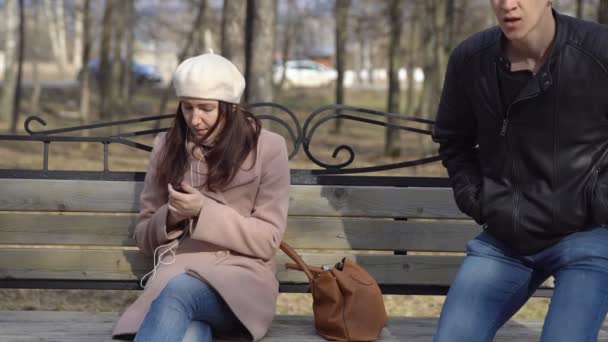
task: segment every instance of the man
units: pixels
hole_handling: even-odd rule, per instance
[[[484,226],[484,232],[467,243],[467,255],[449,291],[440,319],[435,342],[492,341],[497,330],[522,306],[545,279],[555,276],[555,288],[540,341],[595,341],[608,309],[608,211],[608,43],[608,27],[557,14],[548,0],[490,0],[500,26],[476,34],[457,47],[450,57],[433,136],[440,145],[439,152],[448,171],[458,208]]]

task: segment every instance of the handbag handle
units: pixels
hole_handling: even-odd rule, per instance
[[[314,277],[308,266],[292,247],[284,241],[280,245],[280,249],[290,258],[296,263],[299,269],[304,272],[308,279],[311,284],[314,278]],[[287,268],[296,269],[288,266],[291,264],[287,264]]]

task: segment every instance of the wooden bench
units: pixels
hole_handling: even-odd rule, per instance
[[[289,218],[285,239],[300,252],[308,263],[317,265],[334,264],[343,256],[353,258],[376,278],[385,294],[445,294],[463,256],[465,242],[480,232],[480,228],[456,209],[447,179],[430,178],[347,175],[328,175],[326,170],[292,170],[292,179]],[[139,253],[131,238],[144,174],[118,172],[50,171],[44,169],[40,171],[0,170],[0,288],[82,289],[139,289],[138,280],[151,269],[151,260]],[[46,312],[35,311],[0,311],[0,341],[109,341],[112,324],[118,317],[117,313]],[[437,318],[391,317],[380,341],[431,341]],[[278,315],[265,341],[324,341],[314,334],[312,317]],[[537,321],[510,321],[500,332],[496,341],[538,341],[543,322]],[[307,292],[303,273],[285,270],[286,256],[279,252],[277,276],[282,292]],[[37,141],[56,141],[48,135],[35,134],[26,138]],[[602,330],[601,341],[608,341],[608,334]],[[417,252],[448,252],[441,255]],[[0,142],[10,138],[0,135]]]

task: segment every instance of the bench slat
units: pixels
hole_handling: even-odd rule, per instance
[[[408,188],[365,186],[313,186],[291,185],[290,216],[330,216],[383,217],[436,218],[466,218],[457,208],[453,201],[452,192],[450,188]],[[0,179],[0,211],[62,211],[123,212],[136,212],[139,206],[139,194],[142,188],[142,182],[62,180],[16,179]]]
[[[71,312],[25,311],[0,311],[0,341],[57,341],[98,342],[102,341],[115,342],[111,337],[112,328],[120,313],[93,313]],[[268,334],[260,341],[267,342],[321,342],[326,340],[315,334],[313,316],[277,315],[274,320]],[[389,327],[384,327],[378,342],[394,342],[399,341],[390,334]],[[213,339],[218,342],[226,342],[229,340]]]
[[[389,219],[316,218],[290,217],[285,238],[294,248],[339,249],[404,250],[413,251],[464,251],[465,243],[482,230],[472,221],[447,222],[443,221],[397,221]],[[0,240],[3,244],[82,245],[105,246],[135,246],[131,237],[135,221],[135,214],[117,215],[99,213],[94,215],[84,214],[40,213],[35,214],[21,213],[0,213]]]
[[[101,280],[134,281],[151,269],[151,259],[134,250],[100,250],[66,249],[1,248],[0,253],[0,282],[4,279],[26,279]],[[449,284],[462,260],[460,256],[409,256],[401,255],[341,254],[301,253],[306,262],[313,265],[334,264],[344,256],[351,257],[368,270],[381,284],[440,285]],[[305,278],[302,272],[285,270],[283,266],[289,259],[281,252],[277,256],[277,278],[282,282],[304,282]]]

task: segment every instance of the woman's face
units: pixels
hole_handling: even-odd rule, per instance
[[[204,137],[217,121],[219,117],[219,103],[215,100],[208,100],[193,98],[180,98],[182,111],[186,123],[189,129],[190,136],[202,143],[209,144],[213,144],[223,127],[222,126],[218,126],[211,136],[207,137],[204,141],[199,141]]]

